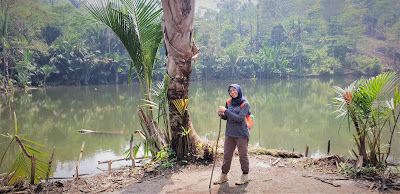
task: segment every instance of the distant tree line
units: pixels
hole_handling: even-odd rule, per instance
[[[197,61],[192,64],[193,68],[191,79],[200,80],[239,79],[257,79],[313,76],[352,75],[375,75],[383,71],[399,71],[400,53],[400,4],[395,0],[355,0],[351,1],[339,0],[260,0],[256,3],[252,1],[228,0],[221,0],[215,9],[202,9],[198,11],[195,21],[195,41],[201,51]],[[102,26],[87,22],[87,13],[84,7],[86,0],[3,0],[0,5],[1,9],[0,22],[0,56],[0,87],[16,85],[21,86],[72,85],[127,83],[129,74],[130,60],[122,44],[108,29]],[[153,78],[161,80],[166,71],[164,66],[165,50],[160,48]],[[137,80],[133,72],[133,80]]]

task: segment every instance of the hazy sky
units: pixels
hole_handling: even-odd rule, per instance
[[[212,9],[216,9],[217,5],[217,2],[219,2],[219,0],[196,0],[195,5],[196,6],[195,10],[197,10],[201,7],[212,8]]]

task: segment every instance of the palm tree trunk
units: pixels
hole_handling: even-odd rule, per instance
[[[188,153],[195,153],[196,149],[196,143],[201,140],[193,128],[190,118],[189,112],[185,111],[184,115],[181,118],[172,100],[183,99],[188,99],[191,70],[192,56],[195,60],[199,51],[195,45],[193,38],[193,31],[195,0],[162,0],[162,4],[164,16],[164,20],[162,22],[162,27],[167,57],[166,68],[167,66],[167,72],[171,79],[169,86],[167,95],[168,99],[171,128],[171,147],[177,154],[178,158],[183,158]],[[191,129],[190,133],[186,136],[182,135],[183,127],[187,130]]]

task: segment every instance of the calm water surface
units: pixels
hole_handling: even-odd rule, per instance
[[[85,146],[79,174],[93,174],[102,172],[101,169],[107,169],[107,164],[98,164],[98,161],[122,158],[122,153],[129,148],[130,133],[141,128],[137,114],[137,106],[143,103],[140,88],[137,84],[132,84],[129,88],[125,85],[94,86],[80,87],[60,87],[43,90],[33,90],[26,92],[17,92],[12,98],[0,97],[0,134],[14,134],[14,126],[13,111],[18,117],[18,135],[46,146],[45,152],[51,154],[52,147],[56,147],[55,162],[56,169],[54,177],[71,177],[74,173],[82,143],[85,140]],[[242,87],[244,94],[251,104],[251,110],[255,117],[255,123],[251,131],[250,144],[261,146],[267,148],[273,148],[304,153],[306,145],[310,146],[311,157],[323,156],[327,151],[327,142],[331,139],[331,153],[343,155],[348,155],[350,149],[355,149],[351,133],[347,128],[346,122],[336,118],[335,107],[329,105],[335,95],[332,86],[346,87],[354,80],[343,78],[334,78],[330,79],[301,79],[277,80],[235,81]],[[198,134],[204,139],[215,140],[218,134],[219,118],[217,114],[217,106],[224,105],[229,96],[227,90],[232,81],[213,81],[211,82],[192,82],[190,88],[190,99],[189,108],[193,124]],[[19,147],[11,147],[5,160],[0,168],[0,173],[4,172],[11,166]],[[80,129],[125,133],[127,135],[79,134]],[[0,135],[0,153],[3,154],[10,140]],[[392,149],[392,160],[400,161],[400,149]],[[123,165],[129,165],[129,162],[115,162],[112,167],[119,167]],[[399,138],[397,134],[394,141],[394,147],[399,148]],[[141,139],[136,138],[137,144]],[[225,125],[223,121],[223,130]]]

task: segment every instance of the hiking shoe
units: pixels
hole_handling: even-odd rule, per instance
[[[242,176],[241,174],[241,177],[239,181],[235,182],[236,185],[242,185],[248,183],[250,180],[247,174],[243,174]]]
[[[221,173],[221,175],[219,179],[219,180],[213,182],[214,184],[214,185],[223,183],[228,181],[228,179],[227,174]]]

